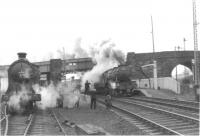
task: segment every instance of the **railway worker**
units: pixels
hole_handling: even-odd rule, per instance
[[[95,92],[92,92],[91,95],[91,100],[90,109],[96,109],[96,96]]]
[[[88,79],[85,84],[85,93],[87,93],[88,92],[90,87],[90,82],[89,84]]]
[[[79,108],[80,96],[78,96],[78,98],[75,104],[75,107],[78,108]]]
[[[109,87],[109,85],[108,80],[105,84],[105,88],[108,89]]]
[[[111,100],[111,95],[109,93],[106,97],[105,101],[106,105],[106,108],[109,109],[110,109],[112,105]]]

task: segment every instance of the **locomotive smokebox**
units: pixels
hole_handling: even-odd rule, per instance
[[[27,54],[23,52],[19,52],[18,55],[18,59],[26,59],[26,56]]]

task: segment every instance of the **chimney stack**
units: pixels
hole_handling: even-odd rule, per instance
[[[23,52],[19,52],[18,55],[18,59],[26,59],[26,56],[27,54]]]

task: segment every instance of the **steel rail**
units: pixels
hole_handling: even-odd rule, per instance
[[[1,115],[3,116],[0,120],[1,123],[6,117],[5,115],[6,109],[5,108],[7,107],[5,105],[4,110],[1,111]],[[1,109],[2,107],[2,102],[1,104]]]
[[[6,105],[5,109],[4,113],[5,111],[6,124],[4,134],[4,136],[7,136],[8,130],[8,116],[6,112],[7,111],[7,107]]]
[[[56,122],[58,123],[60,130],[64,133],[62,134],[67,135],[64,129],[58,119],[54,111],[52,109],[51,112],[56,120]]]
[[[158,128],[158,130],[162,130],[161,133],[168,134],[176,135],[180,135],[182,136],[182,134],[180,134],[180,133],[173,130],[157,123],[148,119],[137,114],[129,111],[125,109],[117,107],[118,106],[112,105],[113,108],[121,111],[131,116],[134,116],[134,118],[138,118],[137,119],[142,121],[146,123],[147,124],[151,124],[151,128],[152,126],[152,125],[156,128]],[[97,101],[105,105],[105,103],[99,100]]]
[[[2,122],[6,117],[5,116],[1,118],[0,122]]]
[[[163,109],[168,111],[172,111],[176,113],[177,113],[191,117],[193,117],[197,119],[199,118],[199,112],[196,112],[187,108],[188,107],[182,107],[180,108],[174,104],[175,105],[171,104],[166,103],[168,102],[162,104],[162,102],[160,103],[159,101],[153,102],[149,101],[145,101],[144,99],[144,102],[142,98],[142,100],[134,99],[127,99],[125,98],[120,100],[125,100],[135,103],[146,105],[152,107],[156,107],[160,109]]]
[[[186,119],[192,122],[199,123],[199,120],[195,118],[191,117],[190,117],[176,113],[168,111],[162,109],[154,108],[149,106],[141,105],[143,104],[138,104],[126,101],[118,100],[114,100],[117,101],[130,104],[133,105],[134,105],[146,108],[146,109],[150,109],[158,112],[162,112],[162,113],[175,116],[179,118]]]
[[[162,100],[171,101],[175,102],[188,104],[192,105],[196,105],[197,108],[200,104],[199,102],[193,101],[180,100],[174,99],[160,98],[158,98],[154,97],[153,99]],[[147,97],[143,97],[143,98],[147,98],[151,99],[152,98]]]
[[[198,114],[200,109],[198,108],[193,107],[189,107],[189,105],[185,105],[181,104],[182,105],[177,104],[177,101],[172,101],[175,103],[171,103],[173,102],[169,100],[155,99],[155,101],[153,97],[153,99],[145,98],[147,99],[143,98],[122,98],[125,99],[132,100],[143,101],[152,103],[164,105],[173,107],[182,109],[186,110],[195,111],[193,112],[198,112]]]
[[[24,135],[22,136],[26,136],[28,133],[28,131],[30,127],[33,120],[33,114],[30,114],[28,120],[29,122],[24,132]]]

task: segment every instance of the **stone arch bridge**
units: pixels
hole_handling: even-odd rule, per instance
[[[193,71],[194,67],[192,61],[193,58],[194,60],[194,51],[162,51],[164,52],[146,53],[139,53],[129,52],[127,55],[127,59],[126,64],[129,65],[133,65],[141,67],[141,66],[154,63],[153,62],[153,60],[156,60],[157,62],[157,69],[158,77],[171,77],[171,73],[174,68],[179,64],[183,65],[187,67],[192,71]],[[199,60],[198,64],[198,68],[200,68],[200,51],[198,51],[198,60]],[[151,78],[153,74],[153,69],[151,68],[152,70],[148,70],[149,73],[147,73]]]

